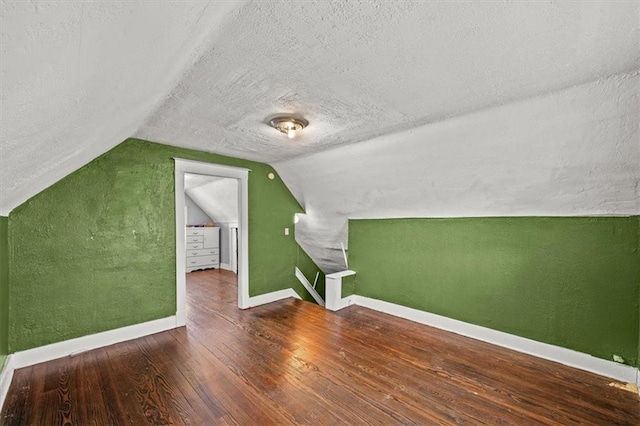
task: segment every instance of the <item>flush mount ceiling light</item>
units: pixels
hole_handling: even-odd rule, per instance
[[[297,132],[301,130],[306,127],[309,123],[304,118],[288,116],[278,116],[270,119],[269,124],[277,130],[285,134],[290,138],[294,138]]]

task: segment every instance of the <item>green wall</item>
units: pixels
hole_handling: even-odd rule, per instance
[[[8,218],[0,215],[0,370],[4,363],[8,350],[9,299],[9,276],[8,223]]]
[[[280,179],[268,180],[267,174],[274,171],[269,165],[133,139],[129,139],[16,208],[9,215],[11,263],[10,286],[9,351],[13,352],[102,331],[169,316],[175,314],[175,258],[174,157],[249,168],[249,287],[251,296],[291,287],[311,299],[294,275],[294,266],[298,265],[308,277],[315,275],[317,268],[297,245],[293,236],[284,236],[283,227],[293,227],[293,214],[303,211]]]
[[[500,218],[420,219],[354,220],[349,221],[349,257],[351,269],[357,271],[355,293],[361,295],[410,307],[590,354],[608,360],[615,354],[623,356],[627,364],[637,365],[639,354],[639,334],[640,266],[638,217],[508,217]]]

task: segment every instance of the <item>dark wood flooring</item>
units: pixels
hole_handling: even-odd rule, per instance
[[[291,299],[243,311],[237,310],[235,275],[224,271],[204,271],[188,274],[188,326],[73,356],[17,370],[1,413],[3,425],[93,424],[97,425],[192,424],[364,424],[599,424],[640,424],[639,395],[609,386],[609,379],[355,306],[334,314],[310,303]]]

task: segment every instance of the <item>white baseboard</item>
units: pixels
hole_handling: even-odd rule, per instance
[[[0,373],[0,411],[2,408],[11,383],[13,375],[14,369],[12,355],[9,355],[5,361],[4,367]]]
[[[300,295],[296,291],[291,288],[280,290],[274,292],[268,293],[261,295],[250,297],[248,303],[248,308],[254,307],[265,304],[292,297],[294,298],[301,299]]]
[[[220,263],[219,265],[220,269],[231,271],[233,272],[233,271],[230,264],[226,263]]]
[[[379,300],[353,294],[350,301],[354,304],[402,318],[448,331],[468,337],[559,363],[625,382],[640,384],[640,371],[633,367],[595,357],[587,354],[521,337],[423,311]]]
[[[175,323],[176,321],[175,327],[179,327],[187,325],[186,324],[186,311],[182,310],[181,311],[177,311],[175,317],[176,318]]]
[[[18,352],[12,355],[13,368],[16,369],[52,360],[125,341],[168,330],[177,327],[177,320],[176,316],[172,316],[164,318],[124,327],[68,340]]]

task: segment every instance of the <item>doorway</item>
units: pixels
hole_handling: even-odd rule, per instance
[[[248,175],[248,169],[234,167],[175,158],[175,204],[176,226],[176,322],[178,327],[186,324],[186,275],[187,267],[186,263],[187,237],[185,232],[187,223],[185,208],[187,202],[185,194],[185,175],[190,174],[214,178],[228,178],[237,180],[238,214],[238,221],[235,227],[237,234],[237,267],[236,265],[238,288],[238,308],[245,309],[249,304],[248,279]]]
[[[215,268],[230,271],[237,275],[237,253],[234,232],[238,227],[239,218],[238,207],[238,182],[236,178],[216,177],[189,173],[185,173],[185,190],[187,234],[187,273],[192,271]],[[207,234],[212,235],[208,245]]]

